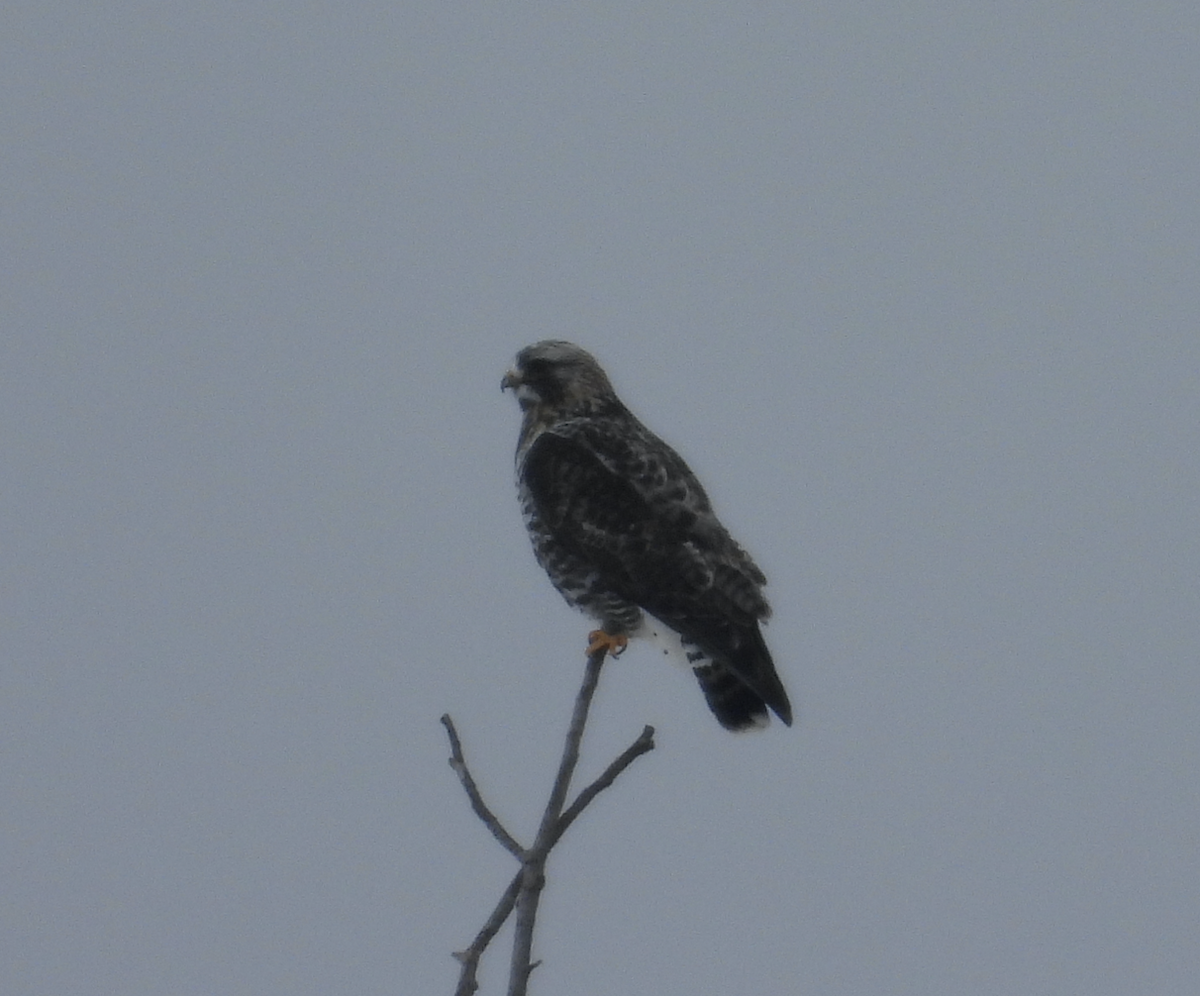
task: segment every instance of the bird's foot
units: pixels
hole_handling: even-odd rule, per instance
[[[589,644],[586,653],[589,657],[602,650],[614,658],[620,656],[628,646],[628,637],[623,634],[611,634],[601,629],[592,631],[588,635]]]

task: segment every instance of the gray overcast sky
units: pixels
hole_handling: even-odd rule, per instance
[[[549,785],[589,625],[563,605],[531,558],[511,484],[518,411],[498,383],[516,348],[543,337],[573,338],[597,354],[630,406],[692,462],[728,525],[771,576],[769,641],[800,713],[797,727],[737,739],[716,726],[690,677],[636,648],[605,672],[581,774],[592,775],[650,722],[660,741],[572,831],[551,863],[533,992],[612,996],[714,993],[1191,996],[1200,975],[1200,510],[1200,7],[1188,2],[626,3],[46,3],[9,4],[0,18],[0,553],[0,991],[17,996],[450,993],[455,962],[514,869],[474,817],[449,769],[440,713],[453,713],[488,799],[526,840]],[[483,962],[484,995],[502,987],[506,950]]]

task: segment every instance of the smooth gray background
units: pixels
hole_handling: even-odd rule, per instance
[[[1194,2],[806,3],[11,3],[1,16],[0,605],[0,992],[22,996],[450,993],[455,962],[514,868],[466,807],[437,717],[452,712],[486,794],[516,834],[528,838],[552,774],[589,627],[556,597],[528,551],[510,481],[518,412],[498,383],[516,348],[545,336],[573,338],[597,353],[630,406],[690,460],[729,526],[772,578],[769,638],[800,713],[797,728],[733,738],[712,721],[690,677],[635,649],[605,673],[582,767],[590,777],[650,722],[660,740],[566,838],[549,867],[535,994],[1192,995],[1200,974],[1200,578],[1200,266],[1200,10]],[[508,951],[500,946],[483,965],[484,994],[501,989]]]

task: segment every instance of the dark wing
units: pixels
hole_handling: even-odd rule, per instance
[[[542,523],[560,546],[598,572],[605,587],[628,601],[638,602],[637,593],[646,586],[645,571],[652,542],[657,535],[659,546],[665,538],[664,530],[674,533],[628,477],[601,459],[595,445],[597,433],[566,423],[539,436],[526,455],[522,473]]]
[[[630,416],[626,419],[592,419],[563,422],[539,436],[526,455],[523,474],[544,526],[565,549],[598,572],[600,582],[614,594],[647,610],[705,652],[717,665],[730,668],[746,686],[790,724],[790,706],[757,625],[770,611],[759,589],[766,579],[713,515],[706,494],[682,458]]]

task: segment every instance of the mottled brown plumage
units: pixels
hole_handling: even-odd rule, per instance
[[[520,351],[502,386],[515,389],[523,414],[516,458],[518,493],[537,559],[567,601],[597,619],[608,634],[651,637],[682,655],[695,672],[711,709],[725,727],[737,730],[766,724],[768,706],[789,726],[792,710],[759,628],[771,611],[761,591],[766,578],[715,517],[702,486],[679,455],[638,421],[618,399],[606,375],[590,354],[569,342],[543,341]]]

